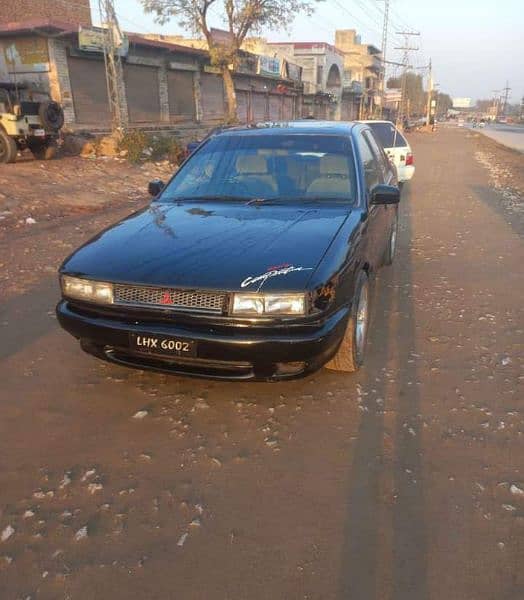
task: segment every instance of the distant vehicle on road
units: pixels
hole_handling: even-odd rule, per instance
[[[79,340],[84,350],[107,361],[132,367],[203,377],[238,380],[271,380],[299,378],[324,366],[347,373],[358,369],[364,360],[370,310],[370,277],[380,266],[394,261],[397,233],[397,206],[400,196],[395,172],[369,127],[364,124],[305,121],[228,129],[210,138],[192,154],[166,186],[160,181],[150,182],[150,191],[155,197],[150,206],[103,231],[66,259],[59,271],[63,297],[56,309],[60,325]]]
[[[378,121],[368,120],[362,122],[369,126],[383,147],[387,155],[396,167],[398,176],[398,181],[400,185],[412,179],[415,172],[414,157],[412,150],[408,142],[404,136],[391,121]]]

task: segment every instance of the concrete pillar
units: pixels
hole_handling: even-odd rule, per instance
[[[66,44],[63,40],[53,39],[48,39],[49,65],[49,91],[52,99],[60,103],[64,111],[65,124],[74,124],[76,120],[73,101],[67,58]]]
[[[160,120],[163,122],[170,122],[169,103],[168,78],[167,75],[168,72],[166,64],[163,64],[159,69],[158,76],[159,74],[159,88],[160,110]]]
[[[193,82],[194,90],[195,112],[195,119],[197,123],[201,122],[203,118],[203,114],[201,94],[201,73],[200,69],[194,72]]]

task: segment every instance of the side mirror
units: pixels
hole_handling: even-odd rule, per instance
[[[373,205],[377,205],[398,204],[400,200],[400,191],[398,187],[389,185],[382,184],[378,184],[372,189],[371,193],[370,204]]]
[[[148,185],[148,191],[151,196],[155,197],[159,195],[164,188],[165,186],[164,182],[158,179],[157,179],[150,181]]]

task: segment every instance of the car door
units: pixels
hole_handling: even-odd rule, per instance
[[[372,150],[368,140],[364,136],[364,132],[360,132],[357,136],[357,143],[362,164],[364,176],[364,188],[365,200],[367,207],[367,217],[365,227],[367,257],[375,270],[380,266],[383,253],[382,228],[383,215],[380,206],[370,204],[371,194],[372,189],[380,183],[383,183],[383,174],[378,159]]]
[[[380,183],[384,183],[388,185],[398,185],[396,176],[380,144],[375,137],[371,129],[363,133],[364,136],[378,162],[381,172],[381,179]],[[382,205],[377,207],[379,215],[377,221],[380,232],[377,236],[377,243],[382,249],[380,256],[382,257],[389,242],[389,234],[397,213],[397,205]]]

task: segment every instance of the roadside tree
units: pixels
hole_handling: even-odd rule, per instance
[[[259,32],[264,29],[275,30],[286,29],[298,14],[312,15],[314,9],[314,5],[321,0],[141,0],[145,12],[154,14],[158,23],[164,24],[177,17],[181,26],[189,30],[194,34],[201,35],[206,40],[210,53],[212,65],[220,69],[225,86],[229,122],[235,122],[237,118],[237,102],[232,73],[238,64],[239,50],[247,35]],[[215,36],[209,23],[210,12],[223,14],[227,29],[227,35]]]

